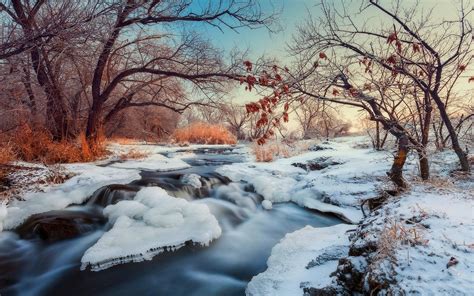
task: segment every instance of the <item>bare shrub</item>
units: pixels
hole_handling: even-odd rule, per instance
[[[172,138],[175,142],[180,143],[210,144],[236,144],[237,140],[235,136],[228,130],[224,127],[216,124],[210,124],[199,122],[190,125],[186,127],[177,129],[173,132]]]

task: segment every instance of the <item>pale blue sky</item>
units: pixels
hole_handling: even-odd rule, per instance
[[[286,46],[286,42],[291,42],[291,38],[295,31],[297,24],[302,24],[309,14],[316,18],[320,13],[320,9],[318,6],[321,0],[258,0],[263,10],[271,11],[275,9],[280,12],[279,23],[282,29],[278,33],[272,34],[263,28],[253,30],[244,28],[236,32],[229,30],[222,32],[215,28],[208,26],[197,27],[196,29],[204,32],[205,36],[211,40],[218,47],[227,50],[237,47],[243,49],[249,48],[253,59],[266,53],[284,59]],[[429,9],[435,6],[434,17],[438,18],[451,17],[456,14],[457,4],[460,0],[419,0],[421,9]],[[333,0],[336,4],[342,2],[356,10],[358,9],[362,0]],[[410,6],[414,4],[417,0],[402,0],[402,3]],[[382,2],[390,3],[393,0],[382,0]]]
[[[286,51],[287,43],[291,41],[293,35],[298,24],[302,24],[309,14],[316,19],[321,12],[318,4],[321,0],[258,0],[263,10],[270,10],[275,9],[281,12],[279,22],[282,29],[277,33],[271,34],[264,28],[251,30],[251,29],[241,29],[238,33],[230,30],[226,30],[222,32],[217,29],[210,26],[203,26],[199,25],[192,29],[202,32],[205,37],[212,41],[214,45],[226,51],[228,51],[235,47],[242,49],[250,49],[249,60],[253,60],[263,55],[275,57],[279,60],[284,62],[288,60],[288,55]],[[436,20],[434,21],[440,21],[444,18],[451,19],[457,15],[460,0],[419,0],[420,5],[419,8],[426,11],[434,7],[433,16]],[[237,89],[233,95],[240,101],[252,101],[260,98],[257,94],[245,92],[243,89]],[[358,12],[362,0],[333,0],[335,4],[342,2]],[[350,118],[354,120],[356,116],[355,110],[346,110],[342,112]],[[465,91],[473,90],[472,84],[466,83],[460,87]],[[416,0],[402,0],[403,5],[411,6],[417,2]],[[373,20],[375,22],[383,22],[383,18],[378,17]],[[381,0],[382,3],[395,3],[391,0]],[[467,73],[471,73],[473,66],[469,65]],[[464,0],[465,3],[470,1],[472,7],[474,1],[468,0]],[[197,0],[207,4],[209,2],[202,0]]]

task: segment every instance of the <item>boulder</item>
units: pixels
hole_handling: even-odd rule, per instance
[[[24,223],[15,230],[23,239],[31,239],[38,238],[45,241],[51,242],[61,240],[74,238],[99,228],[106,223],[106,219],[99,210],[93,210],[81,211],[66,210],[52,211],[34,215],[27,219],[25,223]]]

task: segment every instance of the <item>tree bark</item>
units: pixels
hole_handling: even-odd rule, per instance
[[[437,105],[441,117],[448,131],[451,141],[452,147],[458,158],[461,166],[461,171],[470,172],[470,167],[469,162],[467,158],[467,153],[461,148],[456,131],[450,119],[448,114],[447,114],[445,105],[437,93],[432,93],[431,95],[433,99]]]
[[[430,176],[430,170],[429,161],[427,157],[426,151],[423,147],[423,149],[418,150],[419,163],[420,167],[420,175],[423,181],[424,180],[428,180]]]
[[[421,142],[421,146],[418,150],[419,163],[420,167],[420,175],[423,180],[428,180],[430,176],[430,169],[428,155],[426,151],[429,139],[430,125],[431,125],[432,109],[429,93],[425,92],[424,99],[424,116],[422,121]]]
[[[407,184],[403,176],[403,168],[406,161],[409,149],[409,138],[405,135],[400,135],[398,138],[398,150],[393,163],[391,169],[387,174],[390,178],[398,187],[403,188],[407,188]]]
[[[68,126],[68,122],[67,111],[65,107],[64,101],[59,88],[56,84],[56,81],[50,72],[47,68],[47,63],[46,56],[42,55],[40,50],[42,43],[42,39],[36,39],[30,51],[30,55],[33,69],[35,72],[38,83],[43,89],[47,98],[46,110],[49,129],[55,140],[61,140],[67,137],[69,131]],[[34,36],[34,12],[25,10],[24,5],[18,0],[13,0],[12,3],[14,10],[18,18],[18,20],[26,37],[30,39]]]

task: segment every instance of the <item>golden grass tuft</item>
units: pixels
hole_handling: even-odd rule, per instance
[[[5,143],[5,145],[0,146],[0,165],[2,164],[6,164],[16,159],[16,156],[12,148],[10,143]]]
[[[172,138],[175,142],[180,143],[209,144],[236,144],[237,140],[235,136],[223,126],[204,123],[194,123],[186,127],[177,129],[173,132]]]
[[[55,141],[49,132],[43,128],[32,129],[29,125],[23,125],[16,130],[11,134],[3,137],[0,143],[0,163],[7,163],[14,160],[19,160],[29,162],[39,162],[47,164],[80,162],[87,161],[91,161],[103,156],[105,152],[102,138],[92,144],[88,143],[84,134],[82,134],[78,137],[78,141],[69,140]]]
[[[279,142],[275,140],[275,141],[268,142],[262,145],[255,143],[252,146],[252,152],[257,162],[271,162],[279,158],[288,158],[302,153],[308,150],[310,146],[306,143],[290,142]]]
[[[425,229],[422,225],[415,225],[411,227],[406,227],[403,223],[394,221],[389,221],[384,227],[380,234],[379,239],[377,242],[377,254],[375,258],[377,260],[382,260],[387,258],[394,259],[395,250],[397,249],[399,245],[407,245],[411,246],[422,245],[427,245],[429,241],[425,239],[423,233]]]
[[[283,144],[275,142],[270,142],[263,145],[259,145],[255,143],[252,146],[252,151],[254,155],[257,162],[271,162],[278,158],[286,158],[290,156],[289,150],[287,146]]]

